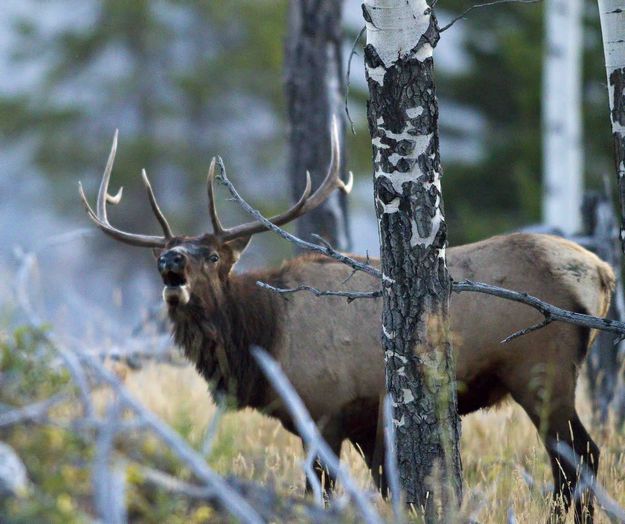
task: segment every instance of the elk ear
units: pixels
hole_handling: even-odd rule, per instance
[[[161,249],[159,248],[152,248],[151,250],[153,255],[156,260],[159,258],[161,251]]]
[[[246,237],[238,238],[231,241],[226,242],[232,251],[234,257],[235,263],[239,259],[241,255],[247,247],[251,239],[251,235]]]

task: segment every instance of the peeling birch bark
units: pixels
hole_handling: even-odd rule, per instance
[[[461,497],[461,467],[458,446],[460,424],[457,412],[453,357],[449,334],[448,308],[451,285],[445,262],[447,234],[440,180],[442,170],[439,155],[438,108],[433,77],[433,50],[439,38],[439,30],[436,19],[425,0],[366,0],[362,8],[368,31],[365,61],[369,90],[368,115],[373,151],[375,207],[379,225],[384,291],[384,300],[382,340],[384,346],[387,388],[393,399],[399,473],[406,501],[423,510],[427,521],[435,521],[454,512]],[[441,474],[442,485],[433,485],[432,477],[436,470]]]

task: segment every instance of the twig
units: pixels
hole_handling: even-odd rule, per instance
[[[500,4],[509,3],[521,3],[525,4],[534,3],[540,2],[542,0],[496,0],[480,4],[475,4],[471,6],[464,11],[456,17],[449,23],[442,28],[439,29],[439,33],[442,33],[454,25],[458,21],[465,17],[468,13],[475,9],[484,7],[488,7]]]
[[[404,520],[402,508],[400,484],[395,444],[395,427],[393,421],[393,407],[392,396],[390,393],[384,396],[384,433],[386,450],[385,459],[385,470],[391,495],[391,500],[395,524],[401,524]]]
[[[226,187],[231,194],[233,198],[245,211],[267,227],[270,230],[276,233],[280,236],[304,249],[322,254],[333,258],[353,268],[364,272],[377,278],[382,278],[382,274],[380,270],[368,264],[364,264],[350,257],[339,252],[333,248],[312,243],[301,239],[289,233],[271,222],[244,200],[239,194],[236,189],[227,177],[225,168],[222,158],[218,157],[217,162],[220,172],[217,177]]]
[[[140,473],[144,480],[168,491],[196,499],[208,499],[214,496],[214,490],[205,486],[200,486],[182,481],[170,475],[153,468],[140,464],[136,463],[132,466]]]
[[[336,512],[311,505],[306,499],[286,496],[279,496],[272,490],[256,484],[233,477],[226,477],[225,481],[233,490],[245,494],[246,498],[254,500],[261,509],[263,518],[269,522],[293,522],[302,520],[303,514],[315,523],[330,522],[335,522],[339,520],[339,516]],[[206,500],[210,502],[215,499],[215,491],[208,487],[182,481],[168,474],[156,469],[133,462],[133,467],[136,468],[146,482],[165,490],[194,499]]]
[[[570,466],[578,469],[580,481],[584,483],[584,489],[589,489],[595,497],[600,507],[608,516],[612,520],[622,524],[625,523],[625,509],[618,504],[607,492],[598,481],[585,463],[583,463],[575,452],[571,448],[568,444],[560,441],[555,444],[555,449],[559,456]]]
[[[370,291],[346,291],[320,290],[311,286],[303,284],[298,285],[296,288],[279,288],[258,280],[256,283],[259,287],[284,295],[291,294],[303,291],[307,291],[318,297],[325,296],[344,297],[348,299],[347,302],[362,298],[378,298],[382,296],[382,290]]]
[[[370,524],[375,523],[381,524],[382,520],[371,505],[364,493],[355,485],[351,477],[340,463],[338,458],[321,436],[318,429],[306,409],[302,401],[284,374],[277,362],[265,351],[254,345],[250,350],[267,379],[281,398],[290,414],[298,433],[308,448],[315,446],[320,459],[329,470],[342,484],[361,514],[364,521]]]
[[[505,344],[517,338],[535,331],[547,326],[549,324],[554,320],[549,314],[546,314],[545,318],[540,322],[526,328],[519,330],[505,338],[500,343]]]
[[[356,48],[362,36],[366,30],[366,26],[363,26],[359,32],[353,44],[348,60],[347,64],[346,81],[346,88],[344,104],[345,112],[353,135],[356,135],[354,124],[349,111],[348,104],[351,82],[350,83],[351,68],[351,64],[353,56],[357,54],[356,52]]]

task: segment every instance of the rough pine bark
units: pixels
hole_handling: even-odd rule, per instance
[[[387,389],[393,399],[398,465],[402,487],[408,503],[425,510],[426,520],[433,521],[454,510],[461,497],[461,466],[458,445],[460,423],[457,413],[454,363],[449,331],[448,309],[451,286],[445,260],[447,234],[440,180],[442,171],[439,154],[438,107],[433,76],[433,50],[439,38],[437,20],[425,0],[366,0],[362,7],[367,26],[365,61],[369,91],[368,117],[373,149],[375,207],[379,225],[384,289],[383,332]]]
[[[606,66],[609,100],[609,106],[615,152],[615,163],[619,193],[621,216],[621,223],[620,236],[622,249],[625,254],[625,0],[598,0]],[[620,380],[613,400],[613,404],[618,424],[622,424],[625,419],[625,355],[621,354],[619,360],[622,367]]]
[[[304,188],[306,171],[310,172],[314,189],[319,186],[326,172],[330,157],[330,136],[331,120],[333,113],[339,120],[339,127],[343,176],[345,174],[344,121],[342,106],[344,95],[343,69],[341,48],[342,40],[342,0],[290,0],[285,62],[286,92],[289,125],[288,170],[293,198],[298,199]],[[348,226],[346,196],[337,191],[317,209],[297,220],[297,235],[309,241],[311,234],[319,234],[339,250],[348,250],[351,244]]]

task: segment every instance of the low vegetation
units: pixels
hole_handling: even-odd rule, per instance
[[[462,453],[465,483],[465,510],[482,523],[501,523],[513,512],[518,522],[541,522],[547,520],[549,499],[544,489],[551,480],[547,457],[531,423],[518,406],[508,402],[498,409],[467,416],[463,422]],[[0,512],[4,522],[21,523],[44,522],[72,523],[89,522],[92,518],[91,486],[92,434],[89,429],[71,426],[72,415],[78,408],[74,399],[55,406],[48,421],[0,427],[0,440],[10,445],[24,461],[30,481],[26,490],[0,500]],[[226,413],[222,418],[207,456],[209,463],[219,473],[272,486],[282,495],[300,496],[304,490],[301,463],[303,458],[300,441],[283,429],[277,421],[250,410]],[[126,496],[130,521],[150,523],[204,522],[218,520],[218,514],[206,503],[166,492],[146,482],[144,466],[155,467],[183,480],[192,480],[192,476],[153,436],[136,431],[116,441],[116,458],[127,479]],[[205,383],[191,367],[151,364],[136,372],[124,371],[124,381],[129,390],[151,410],[178,431],[197,449],[202,448],[212,419],[218,411],[209,394]],[[64,368],[54,364],[54,353],[39,332],[20,328],[15,333],[2,335],[0,343],[0,403],[3,411],[12,406],[28,404],[64,391],[71,394],[71,383]],[[603,450],[599,481],[621,504],[625,504],[625,435],[609,429],[590,426],[592,434]],[[358,450],[345,444],[341,454],[360,486],[373,491],[373,483]],[[581,390],[578,403],[584,420],[589,421],[589,408]],[[391,515],[390,508],[378,497],[376,503],[382,515]],[[103,393],[97,403],[101,409],[108,399]],[[599,512],[598,522],[608,520]]]

